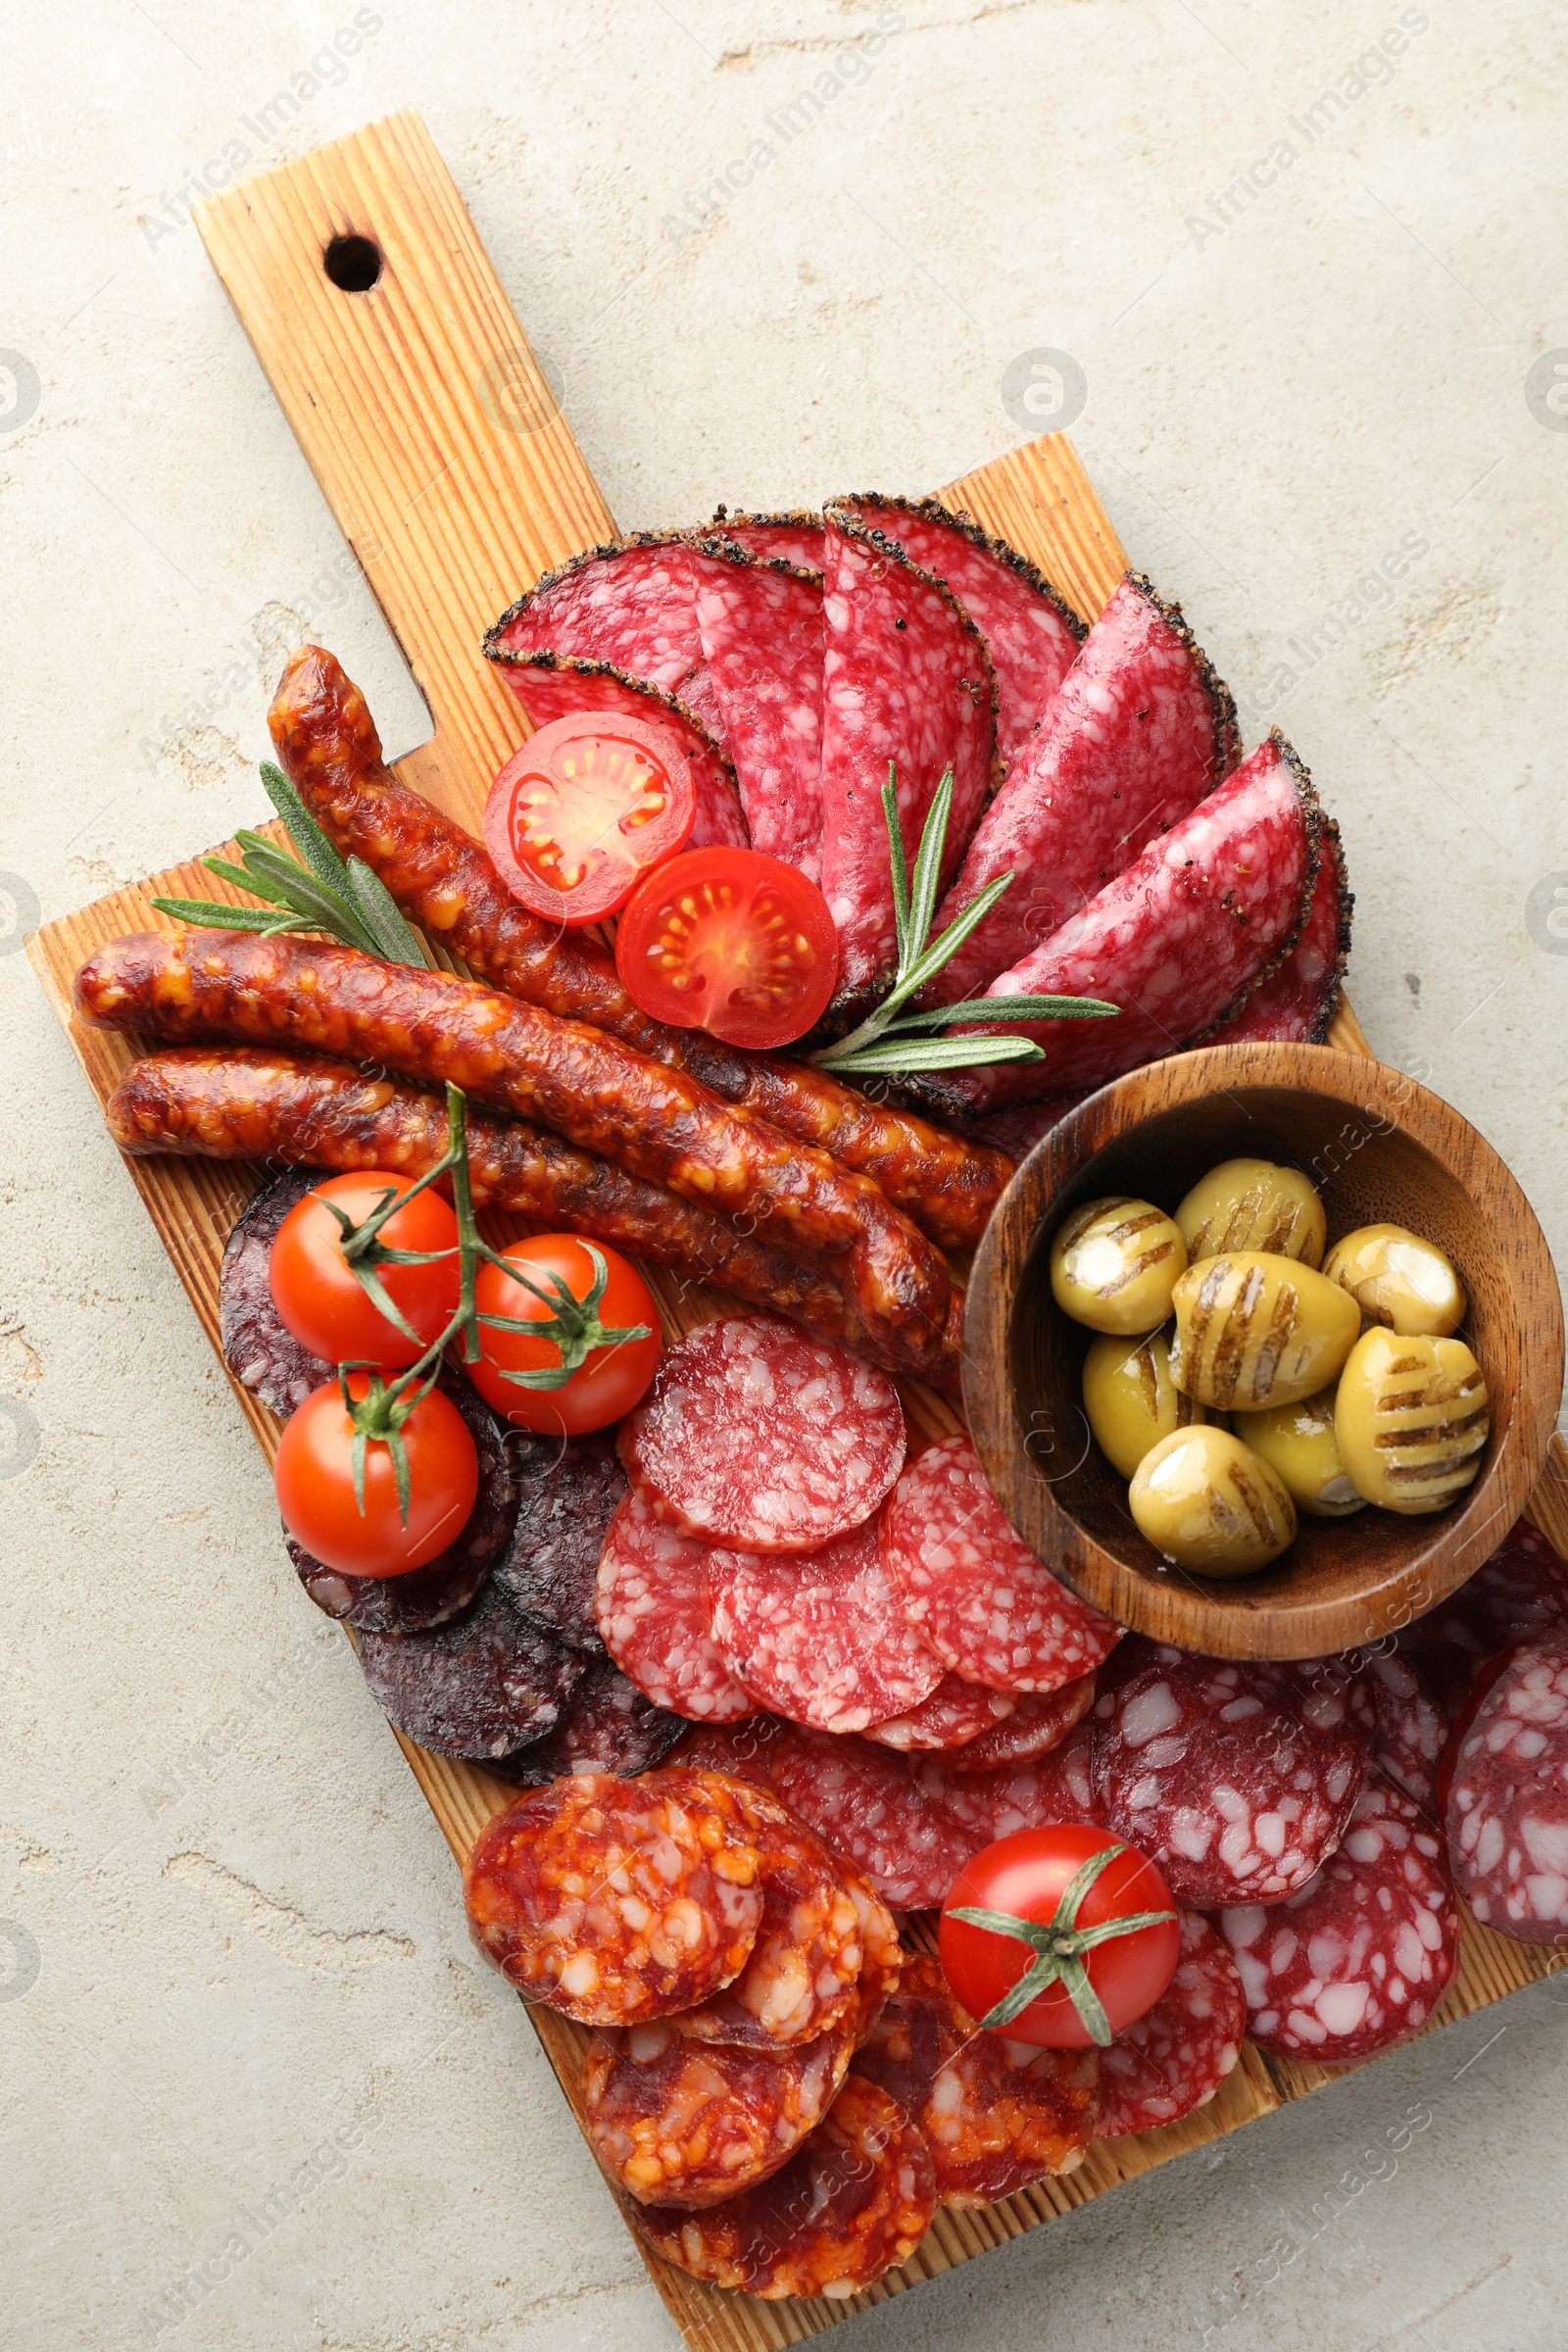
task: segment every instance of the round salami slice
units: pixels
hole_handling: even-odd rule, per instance
[[[698,2209],[720,2203],[778,2171],[826,2113],[849,2068],[854,2043],[848,2023],[792,2049],[763,2052],[727,2045],[705,2046],[679,2033],[672,2018],[593,2035],[584,2058],[584,2126],[594,2154],[611,2180],[639,2202]]]
[[[1519,1941],[1550,1945],[1568,1940],[1568,1638],[1560,1635],[1523,1649],[1506,1665],[1457,1743],[1447,1806],[1447,1842],[1456,1882],[1479,1922]]]
[[[973,1851],[1023,1829],[1077,1816],[1056,1811],[1058,1781],[1052,1753],[1043,1758],[987,1772],[960,1771],[954,1756],[928,1756],[915,1760],[915,1784],[930,1802],[946,1813],[961,1828]]]
[[[499,1759],[492,1768],[503,1778],[524,1787],[541,1787],[556,1779],[592,1772],[634,1778],[662,1762],[688,1728],[685,1718],[656,1706],[626,1679],[607,1656],[589,1661],[556,1727],[514,1757]]]
[[[1362,1654],[1362,1679],[1372,1697],[1375,1718],[1371,1756],[1378,1769],[1429,1816],[1436,1812],[1438,1768],[1443,1756],[1446,1727],[1445,1716],[1424,1678],[1410,1660],[1397,1652],[1373,1649]]]
[[[662,2257],[710,2284],[772,2299],[818,2296],[838,2301],[863,2290],[912,2254],[930,2227],[936,2203],[932,2163],[923,2136],[890,2095],[853,2072],[821,2124],[784,2168],[762,2183],[700,2214],[622,2199],[622,2209],[635,2232]]]
[[[810,1552],[870,1518],[892,1487],[905,1458],[906,1435],[902,1406],[890,1379],[866,1363],[777,1320],[750,1315],[721,1319],[688,1334],[665,1351],[649,1397],[622,1423],[620,1453],[660,1516],[705,1542],[760,1552]]]
[[[1174,1976],[1154,2006],[1119,2034],[1101,2054],[1098,2136],[1111,2136],[1159,2128],[1209,2102],[1237,2063],[1247,2025],[1247,2000],[1239,1971],[1228,1946],[1199,1912],[1181,1911],[1181,1953]]]
[[[754,1714],[736,1723],[689,1726],[674,1762],[726,1775],[765,1790],[771,1788],[770,1762],[773,1751],[787,1731],[783,1721],[770,1713]]]
[[[706,1589],[707,1548],[656,1516],[642,1492],[634,1488],[621,1499],[610,1524],[598,1569],[596,1605],[600,1631],[614,1663],[654,1703],[694,1720],[709,1722],[738,1721],[755,1714],[759,1700],[736,1682],[711,1639]]]
[[[1178,1902],[1211,1908],[1228,1901],[1277,1902],[1300,1889],[1338,1846],[1361,1786],[1365,1766],[1361,1739],[1347,1715],[1325,1729],[1310,1720],[1301,1689],[1269,1670],[1161,1648],[1152,1663],[1096,1701],[1091,1776],[1095,1804],[1104,1825],[1154,1859]]]
[[[948,1671],[914,1710],[867,1727],[867,1736],[881,1744],[905,1751],[927,1750],[961,1752],[1000,1729],[1018,1704],[1011,1695],[970,1683]]]
[[[569,1647],[595,1657],[605,1653],[594,1608],[598,1569],[611,1520],[627,1488],[611,1434],[597,1434],[561,1440],[514,1440],[513,1451],[519,1509],[512,1539],[496,1567],[497,1576],[518,1607]]]
[[[773,1786],[785,1802],[822,1837],[831,1850],[854,1861],[867,1874],[881,1898],[896,1911],[940,1906],[953,1880],[978,1847],[954,1818],[922,1793],[905,1757],[865,1740],[793,1728],[777,1745],[771,1767]]]
[[[1444,1602],[1399,1632],[1396,1646],[1423,1674],[1449,1722],[1456,1715],[1483,1665],[1507,1650],[1547,1638],[1568,1627],[1568,1565],[1539,1530],[1520,1520],[1474,1575]]]
[[[943,1679],[943,1663],[913,1633],[881,1565],[875,1523],[853,1530],[808,1555],[777,1556],[713,1548],[708,1555],[708,1586],[712,1641],[737,1683],[781,1716],[826,1732],[851,1733],[917,1709]]]
[[[1072,1593],[1016,1537],[992,1492],[971,1440],[956,1434],[927,1448],[905,1471],[881,1523],[883,1562],[916,1632],[947,1665],[965,1679],[1004,1690],[1049,1692],[1084,1675],[1108,1655],[1123,1629]]]
[[[762,1919],[747,1966],[732,1984],[678,2019],[679,2033],[694,2040],[776,2053],[814,2040],[855,2011],[862,1958],[860,1914],[824,1843],[771,1795],[760,1797],[756,1790],[759,1817],[754,1835],[761,1855]]]
[[[398,1634],[361,1633],[360,1657],[368,1690],[396,1729],[420,1746],[485,1764],[509,1756],[554,1729],[582,1675],[585,1663],[520,1615],[492,1582],[463,1614],[428,1631]]]
[[[1450,1981],[1457,1957],[1458,1918],[1440,1838],[1428,1829],[1411,1800],[1379,1777],[1363,1787],[1342,1844],[1306,1886],[1283,1903],[1225,1908],[1215,1923],[1237,1961],[1247,1998],[1249,2034],[1259,2046],[1278,2055],[1331,2062],[1368,2057],[1409,2037],[1429,2019]]]
[[[1088,1718],[1055,1746],[1027,1767],[1038,1788],[1039,1822],[1086,1824],[1102,1827],[1094,1798],[1092,1780],[1093,1728]]]
[[[274,1413],[286,1418],[314,1390],[334,1377],[334,1367],[306,1348],[281,1322],[269,1289],[271,1246],[289,1210],[323,1178],[320,1170],[287,1169],[268,1183],[239,1215],[225,1245],[220,1279],[220,1324],[222,1354],[231,1373]]]
[[[519,1990],[590,2025],[632,2025],[686,2009],[734,1980],[750,1955],[761,1920],[760,1858],[727,1786],[715,1776],[674,1768],[627,1781],[601,1774],[575,1775],[529,1793],[490,1820],[471,1848],[465,1870],[465,1896],[471,1936],[482,1952]]]
[[[959,1773],[1008,1769],[1036,1760],[1059,1744],[1092,1708],[1098,1689],[1098,1676],[1093,1671],[1052,1692],[1019,1694],[1007,1716],[950,1753],[948,1760]]]
[[[1041,2049],[982,2029],[958,2003],[934,1956],[907,1954],[900,1983],[856,2058],[856,2070],[881,2085],[917,2124],[931,2150],[939,2204],[974,2207],[992,2202],[1044,2178],[1075,2170],[1095,2130],[1099,2102],[1097,2051]]]

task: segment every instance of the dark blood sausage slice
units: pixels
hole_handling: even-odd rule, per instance
[[[582,1675],[585,1662],[522,1617],[492,1580],[463,1614],[428,1631],[392,1634],[365,1631],[360,1640],[360,1659],[369,1690],[397,1730],[423,1747],[481,1763],[507,1757],[554,1729]]]
[[[1237,748],[1235,705],[1186,627],[1179,607],[1165,606],[1143,576],[1129,572],[1116,588],[977,830],[937,925],[950,922],[1002,873],[1012,871],[1016,881],[940,973],[930,992],[936,1002],[954,1003],[979,994],[999,972],[1010,969],[1069,920],[1155,839],[1189,814],[1234,763]]]
[[[220,1278],[220,1340],[224,1360],[232,1374],[273,1412],[285,1418],[317,1388],[334,1377],[334,1367],[306,1348],[283,1325],[271,1298],[269,1276],[271,1246],[288,1212],[322,1178],[314,1171],[291,1169],[273,1177],[240,1213],[225,1244]]]
[[[1258,1041],[1324,1043],[1340,1003],[1350,945],[1354,898],[1348,885],[1342,839],[1335,819],[1321,813],[1321,860],[1301,929],[1291,952],[1267,978],[1252,988],[1241,1004],[1196,1042],[1206,1045]]]
[[[605,1646],[597,1622],[595,1600],[599,1565],[611,1520],[627,1488],[611,1434],[596,1433],[560,1441],[514,1439],[514,1468],[518,1500],[516,1522],[511,1541],[496,1567],[496,1576],[517,1606],[572,1649],[603,1657]]]
[[[1000,1729],[1018,1704],[1010,1694],[987,1690],[947,1671],[918,1707],[866,1727],[866,1736],[880,1744],[904,1751],[929,1750],[964,1753]]]
[[[1159,2128],[1207,2103],[1236,2065],[1247,2027],[1247,2000],[1238,1969],[1227,1945],[1198,1911],[1181,1912],[1181,1952],[1175,1974],[1154,2006],[1115,2036],[1100,2057],[1100,2109],[1095,2135],[1110,2136]]]
[[[679,2033],[694,2040],[772,2052],[800,2047],[857,2015],[858,1986],[862,1965],[861,1913],[824,1842],[771,1794],[753,1789],[756,1841],[761,1854],[762,1916],[752,1954],[736,1981],[676,2020]]]
[[[924,1796],[905,1757],[854,1736],[841,1737],[796,1728],[777,1743],[770,1762],[772,1785],[784,1801],[821,1836],[830,1849],[858,1864],[885,1902],[896,1911],[940,1906],[954,1878],[986,1839],[974,1840],[951,1815]]]
[[[601,1773],[632,1778],[660,1765],[689,1726],[683,1717],[654,1705],[606,1656],[589,1661],[554,1729],[513,1757],[499,1759],[490,1767],[505,1779],[525,1787],[541,1787],[558,1779],[585,1773]]]
[[[939,1962],[927,1954],[909,1954],[900,1983],[856,2059],[856,2070],[881,2085],[917,2124],[931,2150],[939,2204],[973,2207],[996,2201],[1045,2177],[1068,2174],[1080,2164],[1096,2124],[1098,2063],[1095,2049],[1052,2050],[1019,2043],[978,2027],[948,1986]]]
[[[759,2186],[696,2214],[671,2206],[648,2207],[622,2197],[622,2210],[635,2232],[664,2259],[710,2284],[772,2299],[818,2296],[839,2301],[864,2289],[913,2253],[931,2224],[936,2202],[931,2158],[920,2132],[889,2095],[852,2072],[822,2123],[783,2169]]]
[[[912,1633],[880,1562],[876,1526],[872,1521],[805,1555],[768,1555],[714,1547],[709,1553],[707,1581],[713,1642],[738,1683],[770,1709],[797,1723],[832,1733],[854,1733],[918,1708],[943,1679],[943,1662]]]
[[[517,1800],[485,1825],[465,1867],[465,1897],[471,1936],[486,1958],[529,1998],[540,1999],[588,2025],[634,2025],[687,2008],[732,1981],[746,1964],[761,1919],[760,1858],[727,1784],[710,1774],[670,1767],[632,1781],[593,1773],[557,1781]]]
[[[995,669],[998,692],[997,753],[1008,765],[1040,720],[1074,661],[1086,633],[1084,621],[1028,560],[980,528],[969,516],[950,511],[934,499],[915,501],[870,495],[836,500],[835,507],[849,510],[952,589],[982,633]]]
[[[1120,1639],[1122,1628],[1079,1598],[1022,1544],[997,1502],[971,1441],[960,1433],[926,1448],[906,1470],[882,1519],[883,1562],[916,1632],[954,1671],[968,1680],[1010,1691],[1053,1691],[1096,1667]]]
[[[785,562],[803,569],[821,571],[824,564],[824,528],[821,514],[802,511],[770,515],[744,514],[730,514],[722,505],[716,511],[711,528],[755,555],[768,560]]]
[[[694,605],[694,589],[687,544],[683,537],[640,533],[580,555],[542,578],[490,628],[483,643],[487,658],[503,665],[507,658],[549,653],[608,664],[682,702],[723,745],[722,714],[709,678]]]
[[[1524,1648],[1505,1666],[1458,1742],[1449,1789],[1446,1822],[1448,1849],[1457,1885],[1478,1921],[1522,1942],[1561,1946],[1568,1938],[1568,1636],[1561,1634]]]
[[[754,849],[795,865],[815,883],[820,880],[823,638],[821,575],[754,555],[730,540],[717,538],[695,543],[688,551],[697,631],[722,737],[733,762]]]
[[[598,1624],[610,1655],[632,1682],[660,1706],[704,1723],[736,1722],[756,1714],[758,1699],[735,1681],[711,1637],[706,1583],[707,1547],[657,1517],[639,1489],[625,1494],[610,1525],[598,1570],[596,1608]]]
[[[766,1317],[737,1315],[703,1326],[666,1348],[649,1396],[621,1425],[620,1455],[660,1515],[696,1538],[749,1551],[810,1551],[868,1519],[890,1490],[903,1464],[906,1437],[902,1406],[887,1376],[846,1353]]]
[[[990,983],[986,995],[1060,994],[1101,996],[1122,1007],[1116,1018],[990,1025],[985,1033],[1026,1034],[1045,1049],[1043,1063],[1000,1064],[948,1079],[945,1099],[980,1111],[1100,1084],[1141,1063],[1173,1052],[1236,1002],[1242,991],[1267,974],[1292,949],[1317,870],[1319,814],[1307,770],[1278,732],[1055,932]]]
[[[594,2035],[584,2056],[584,2126],[594,2154],[611,2180],[639,2202],[700,2209],[720,2203],[779,2170],[825,2115],[848,2070],[853,2050],[853,2027],[846,2021],[793,2049],[758,2050],[693,2041],[682,2034],[674,2018]]]
[[[1238,1963],[1247,1998],[1249,2034],[1259,2046],[1278,2055],[1330,2062],[1368,2057],[1405,2039],[1427,2022],[1451,1979],[1457,1956],[1458,1919],[1440,1839],[1403,1793],[1375,1776],[1363,1788],[1341,1846],[1303,1889],[1282,1904],[1226,1908],[1215,1922]]]
[[[841,961],[834,1004],[845,1020],[868,1000],[896,962],[896,931],[887,829],[881,797],[892,764],[906,857],[912,864],[933,795],[950,765],[956,778],[942,883],[956,874],[993,778],[995,684],[982,636],[955,598],[931,575],[875,538],[851,513],[829,510],[825,517],[822,888],[838,930]]]
[[[1050,1693],[1019,1693],[1009,1714],[974,1739],[954,1749],[947,1760],[960,1773],[1011,1768],[1040,1759],[1063,1740],[1092,1709],[1099,1685],[1093,1670]]]
[[[1161,1649],[1150,1664],[1095,1703],[1092,1772],[1093,1797],[1103,1825],[1153,1857],[1177,1901],[1204,1909],[1242,1900],[1273,1904],[1300,1889],[1339,1844],[1363,1781],[1361,1737],[1347,1718],[1319,1729],[1300,1691],[1277,1671]]]
[[[1452,1722],[1483,1666],[1503,1652],[1555,1635],[1568,1626],[1568,1566],[1539,1530],[1521,1519],[1476,1572],[1447,1599],[1398,1632],[1397,1648],[1424,1675],[1446,1716]]]

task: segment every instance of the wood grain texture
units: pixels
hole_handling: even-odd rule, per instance
[[[484,626],[545,567],[610,535],[613,525],[418,116],[405,112],[227,193],[200,212],[201,230],[264,368],[434,712],[436,737],[396,765],[403,780],[473,825],[490,779],[524,732],[519,710],[478,656]],[[850,2302],[775,2302],[718,2293],[646,2255],[655,2283],[689,2343],[705,2352],[776,2352],[1007,2240],[1187,2150],[1203,2145],[1347,2071],[1283,2064],[1249,2049],[1211,2106],[1162,2131],[1093,2144],[1080,2171],[980,2211],[943,2214],[908,2266]],[[1068,442],[1058,435],[1014,452],[943,493],[1028,554],[1088,618],[1099,612],[1127,562]],[[163,926],[147,903],[154,894],[238,898],[194,860],[47,926],[28,943],[31,959],[100,1103],[135,1051],[130,1041],[74,1023],[69,995],[75,967],[95,947],[125,931]],[[218,1278],[224,1237],[261,1176],[243,1165],[128,1158],[125,1165],[216,1351]],[[439,1825],[460,1860],[482,1824],[514,1793],[484,1773],[399,1740]],[[1466,1923],[1459,1977],[1428,2032],[1547,1973],[1548,1957]],[[381,281],[367,295],[343,295],[325,278],[321,257],[332,236],[350,230],[373,237],[385,256]],[[547,2009],[528,2012],[568,2098],[579,2115],[582,2032]],[[1568,1553],[1568,1454],[1558,1443],[1530,1510],[1551,1541]],[[720,1298],[679,1299],[656,1268],[649,1274],[670,1334],[724,1308]],[[941,1399],[906,1388],[909,1418],[935,1435],[956,1425]],[[279,1424],[236,1383],[235,1398],[270,1459]],[[1368,1052],[1354,1016],[1344,1006],[1330,1038],[1348,1053]],[[928,1923],[915,1921],[911,1937],[930,1945]]]

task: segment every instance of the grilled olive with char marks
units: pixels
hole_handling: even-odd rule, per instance
[[[1396,1224],[1383,1223],[1362,1227],[1335,1244],[1323,1268],[1325,1278],[1336,1282],[1354,1298],[1367,1322],[1384,1326],[1402,1336],[1447,1337],[1457,1330],[1467,1310],[1467,1296],[1451,1261],[1437,1246]]]
[[[1490,1401],[1485,1379],[1470,1349],[1459,1340],[1422,1335],[1401,1336],[1375,1326],[1357,1342],[1342,1374],[1336,1400],[1336,1435],[1342,1461],[1356,1491],[1372,1503],[1408,1515],[1441,1509],[1476,1478],[1490,1431]]]
[[[1187,1266],[1187,1250],[1172,1217],[1146,1200],[1109,1196],[1087,1202],[1070,1212],[1054,1240],[1049,1259],[1053,1296],[1065,1314],[1099,1332],[1128,1336],[1150,1333],[1167,1319],[1174,1285]]]
[[[1221,1410],[1255,1411],[1306,1397],[1334,1380],[1359,1336],[1360,1314],[1349,1295],[1309,1267],[1271,1252],[1238,1251],[1200,1260],[1178,1279],[1172,1297],[1177,1333],[1171,1358],[1172,1377],[1186,1394]]]
[[[1297,1535],[1297,1513],[1289,1492],[1271,1466],[1232,1433],[1208,1426],[1193,1426],[1162,1439],[1141,1462],[1129,1489],[1129,1507],[1140,1530],[1157,1550],[1183,1568],[1213,1578],[1236,1578],[1259,1571],[1284,1552]]]
[[[1191,1260],[1245,1250],[1288,1256],[1315,1269],[1322,1265],[1326,1232],[1325,1209],[1313,1184],[1301,1171],[1259,1158],[1236,1157],[1216,1165],[1186,1195],[1174,1213]]]
[[[1084,1405],[1093,1437],[1113,1466],[1130,1479],[1147,1452],[1160,1440],[1181,1428],[1209,1420],[1207,1409],[1178,1391],[1170,1374],[1170,1342],[1162,1330],[1137,1340],[1103,1334],[1093,1342],[1084,1362],[1082,1381]]]

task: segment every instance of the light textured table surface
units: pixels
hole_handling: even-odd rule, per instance
[[[0,318],[0,1569],[5,1581],[0,1813],[0,2342],[44,2352],[156,2343],[209,2352],[639,2352],[675,2341],[514,2000],[468,1948],[450,1856],[339,1636],[305,1603],[279,1550],[266,1474],[20,953],[20,931],[258,818],[266,701],[284,651],[309,630],[342,655],[399,752],[424,732],[422,711],[188,224],[193,172],[250,172],[406,103],[422,108],[616,514],[628,527],[950,479],[1043,426],[1063,384],[1075,440],[1132,556],[1185,605],[1256,737],[1283,723],[1343,822],[1360,903],[1351,985],[1374,1047],[1452,1099],[1509,1157],[1563,1260],[1568,1245],[1562,1042],[1568,999],[1562,627],[1568,593],[1568,318],[1562,280],[1568,24],[1540,7],[1148,0],[986,0],[577,6],[67,0],[5,25]],[[845,2328],[844,2352],[1071,2347],[1561,2352],[1567,2269],[1568,2002],[1544,1985]]]

